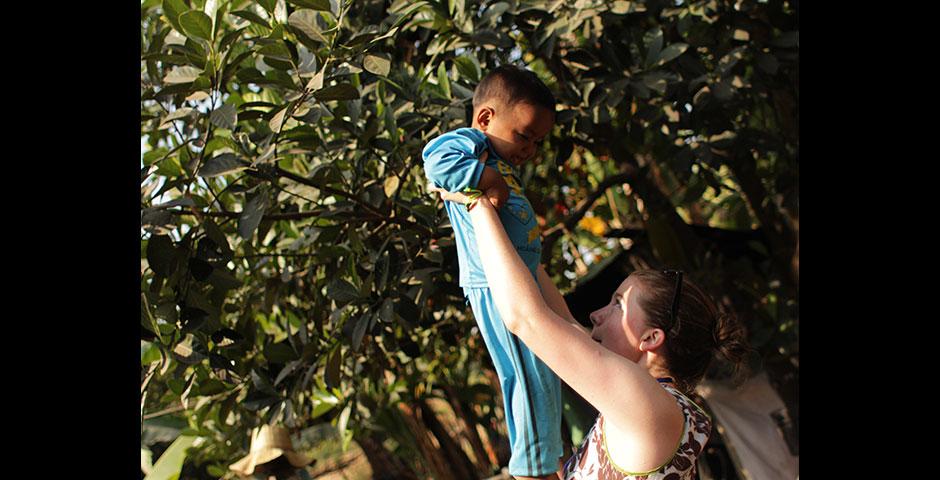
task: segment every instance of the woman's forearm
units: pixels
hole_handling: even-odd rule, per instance
[[[560,292],[557,287],[547,273],[542,265],[539,265],[536,276],[537,282],[541,290],[542,296],[546,303],[557,315],[570,322],[574,323],[576,322],[565,301],[564,297]]]
[[[534,279],[511,243],[494,207],[485,197],[481,197],[469,213],[478,243],[478,249],[489,288],[493,295],[498,311],[509,329],[516,334],[528,318],[537,317],[548,308]]]

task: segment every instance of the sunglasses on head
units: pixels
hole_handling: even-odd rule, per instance
[[[675,276],[675,281],[674,294],[672,304],[670,310],[670,316],[671,326],[669,332],[671,336],[677,335],[680,329],[680,324],[678,315],[679,303],[681,292],[683,271],[679,270],[674,270],[669,269],[663,270],[663,274],[668,277]]]

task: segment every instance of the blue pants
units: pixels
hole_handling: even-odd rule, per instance
[[[468,288],[464,291],[495,367],[500,382],[511,450],[509,473],[516,476],[540,476],[556,472],[559,467],[559,459],[563,452],[561,433],[562,406],[560,380],[527,346],[507,329],[496,308],[489,288]]]

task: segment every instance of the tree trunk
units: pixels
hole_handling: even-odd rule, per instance
[[[799,287],[798,274],[793,267],[794,257],[797,237],[787,217],[781,214],[773,203],[768,197],[768,193],[757,175],[752,159],[747,157],[745,153],[741,152],[734,161],[728,163],[732,171],[743,191],[745,199],[757,216],[770,244],[773,263],[783,280],[797,291]]]
[[[490,444],[496,448],[497,461],[498,466],[508,465],[511,454],[507,435],[509,433],[504,434],[505,430],[500,428],[500,425],[490,425],[489,428],[484,428],[489,435]],[[496,392],[496,396],[494,399],[501,408],[503,399],[502,392],[498,375],[493,369],[483,369],[484,374]],[[503,425],[505,425],[505,414],[504,416]]]
[[[443,454],[447,461],[455,478],[459,480],[475,480],[479,478],[476,469],[459,444],[447,431],[445,427],[428,403],[422,398],[418,403],[421,418],[430,431],[437,439]]]
[[[440,447],[433,444],[431,434],[420,419],[419,413],[411,407],[401,402],[398,407],[403,419],[414,437],[425,463],[435,479],[440,480],[458,480],[451,472],[449,468],[447,459],[442,455]]]
[[[371,436],[362,436],[356,438],[356,442],[360,445],[371,467],[373,473],[372,480],[418,480],[418,476],[410,467],[406,465],[397,457],[383,447],[381,441]]]
[[[472,448],[477,461],[476,467],[477,471],[489,473],[493,471],[494,465],[498,462],[495,452],[492,448],[486,448],[483,443],[476,428],[478,424],[472,413],[465,409],[461,403],[459,396],[452,386],[443,386],[444,390],[447,394],[449,402],[456,415],[463,433],[469,442]]]

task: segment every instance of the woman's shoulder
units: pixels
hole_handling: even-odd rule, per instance
[[[691,430],[704,434],[706,439],[710,432],[712,421],[710,416],[698,403],[671,384],[663,384],[663,388],[670,393],[676,398],[677,403],[682,410],[686,422],[691,428]]]
[[[651,480],[663,478],[671,474],[677,474],[680,479],[693,478],[696,462],[703,449],[711,430],[711,419],[696,402],[671,385],[663,384],[663,388],[673,396],[682,412],[683,422],[681,433],[676,440],[670,442],[668,459],[655,468],[643,470],[629,468],[632,462],[630,453],[638,453],[618,439],[616,433],[611,435],[612,428],[603,415],[599,415],[580,450],[566,466],[566,474],[579,470],[605,473],[600,478],[632,479],[641,478]],[[576,476],[567,476],[564,478],[580,478]]]
[[[709,415],[691,398],[670,384],[664,384],[663,387],[676,398],[677,403],[682,410],[685,425],[684,430],[674,457],[671,463],[676,469],[683,470],[687,463],[693,464],[702,452],[711,432],[712,421]]]

